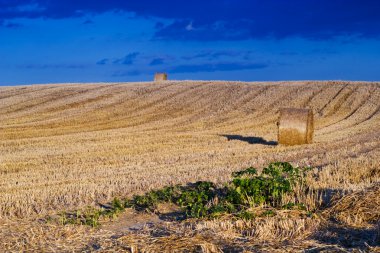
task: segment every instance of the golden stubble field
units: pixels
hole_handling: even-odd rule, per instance
[[[107,202],[118,196],[130,196],[167,185],[206,180],[222,183],[230,179],[231,172],[251,166],[260,168],[273,161],[288,161],[296,165],[309,165],[315,168],[309,183],[315,191],[326,192],[337,191],[356,194],[380,181],[380,83],[348,82],[287,82],[265,83],[168,81],[159,83],[93,84],[40,85],[9,87],[0,87],[0,235],[4,250],[83,250],[93,238],[108,236],[110,232],[74,227],[54,227],[38,223],[38,219],[46,215]],[[315,131],[314,144],[289,147],[276,145],[277,137],[277,123],[280,107],[314,108],[315,116]],[[227,222],[198,225],[198,229],[231,230],[234,225]],[[310,221],[294,221],[291,231],[303,226]],[[273,236],[273,240],[282,236],[274,233],[266,235],[263,231],[260,238]],[[310,201],[321,202],[321,197],[316,197]]]

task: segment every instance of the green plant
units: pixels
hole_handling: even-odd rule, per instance
[[[111,204],[112,208],[113,209],[117,211],[121,211],[124,210],[125,206],[124,208],[124,205],[120,199],[116,198],[115,197]]]
[[[244,210],[236,214],[237,217],[241,219],[247,220],[251,220],[255,218],[255,214],[253,212],[249,212],[249,211]]]
[[[282,206],[282,209],[295,210],[293,209],[300,210],[306,210],[306,206],[302,203],[296,203],[290,202]]]
[[[178,197],[173,199],[175,203],[184,208],[185,212],[188,217],[196,217],[194,218],[204,217],[209,214],[210,208],[205,206],[215,197],[215,185],[210,182],[199,181],[194,184],[187,189],[183,188],[181,193]]]
[[[234,172],[232,181],[221,188],[217,188],[215,184],[211,182],[201,181],[185,186],[170,186],[157,190],[153,190],[143,195],[136,195],[131,199],[122,199],[114,198],[109,208],[104,209],[88,208],[83,212],[78,211],[74,214],[62,214],[60,217],[60,224],[86,224],[94,227],[99,225],[99,220],[102,216],[106,216],[114,218],[119,213],[128,207],[133,207],[139,210],[147,210],[155,212],[159,203],[166,202],[173,203],[181,207],[187,218],[197,218],[208,217],[215,218],[225,214],[231,214],[236,217],[249,220],[254,218],[256,215],[247,209],[260,205],[269,206],[273,208],[294,209],[306,210],[305,206],[301,203],[288,203],[280,206],[283,195],[291,193],[296,185],[304,183],[305,174],[309,168],[305,168],[293,167],[290,163],[284,162],[276,162],[263,169],[261,174],[259,175],[256,169],[251,167],[242,171]],[[263,213],[262,216],[273,216],[277,213],[272,209]]]
[[[252,167],[249,168],[242,171],[234,172],[232,174],[233,177],[240,177],[244,175],[257,175],[257,169],[256,169]]]
[[[276,212],[273,210],[268,210],[264,212],[264,214],[263,212],[261,216],[266,217],[272,217],[276,215]]]
[[[239,206],[250,207],[265,204],[276,208],[281,202],[283,195],[292,191],[295,185],[302,182],[307,169],[308,168],[303,168],[293,167],[290,163],[284,162],[275,162],[277,163],[272,163],[262,171],[261,175],[257,175],[257,170],[253,168],[249,168],[246,170],[235,173],[233,173],[234,178],[233,179],[227,195],[227,200],[234,204]]]

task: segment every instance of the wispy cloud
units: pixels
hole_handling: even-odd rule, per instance
[[[138,76],[142,74],[142,72],[138,70],[134,70],[130,71],[117,71],[112,74],[112,77],[123,77],[134,76]]]
[[[5,27],[14,29],[23,27],[23,25],[19,23],[9,22],[4,25]]]
[[[95,64],[100,65],[106,65],[109,61],[109,59],[105,58],[100,60]]]
[[[201,59],[216,60],[222,58],[230,57],[231,58],[240,57],[244,57],[245,58],[251,54],[253,53],[250,51],[246,51],[226,50],[205,50],[207,51],[203,51],[190,55],[183,56],[182,59],[187,60]]]
[[[61,63],[63,64],[29,64],[19,65],[19,67],[29,69],[82,69],[86,67],[85,65],[79,64],[67,64]]]
[[[156,66],[164,64],[164,59],[162,58],[156,58],[152,60],[149,65],[152,66]]]
[[[267,64],[259,63],[249,63],[251,64],[243,63],[221,63],[217,64],[203,64],[185,65],[181,65],[173,67],[170,71],[172,73],[186,73],[207,72],[228,71],[242,70],[253,69],[261,69],[266,68],[269,66]]]
[[[94,24],[94,21],[90,20],[92,19],[88,19],[84,21],[83,24],[85,25]]]
[[[10,20],[16,18],[49,18],[53,19],[91,15],[114,11],[132,12],[139,16],[148,17],[157,17],[168,20],[175,20],[168,24],[160,23],[156,27],[156,38],[168,40],[191,40],[204,41],[227,40],[240,40],[270,38],[281,39],[295,36],[299,37],[324,40],[334,38],[335,36],[356,35],[364,37],[380,37],[380,2],[375,0],[322,0],[316,1],[294,0],[289,1],[267,0],[226,0],[222,1],[216,0],[205,1],[201,0],[195,0],[184,8],[182,1],[172,0],[163,0],[156,4],[152,4],[151,0],[127,1],[114,0],[104,1],[94,1],[82,0],[70,1],[19,0],[15,1],[0,1],[0,20]]]
[[[137,57],[140,53],[138,52],[135,52],[128,54],[124,57],[119,59],[114,60],[113,63],[115,64],[132,65],[136,59]]]
[[[23,27],[23,25],[19,23],[6,21],[2,20],[0,20],[0,27],[10,28],[11,29],[15,29]]]

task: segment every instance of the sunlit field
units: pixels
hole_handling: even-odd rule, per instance
[[[379,249],[380,231],[380,83],[348,82],[285,82],[265,83],[167,81],[156,83],[34,85],[0,88],[0,246],[4,251],[87,252],[137,252],[182,251],[213,252],[267,252],[300,251],[307,248],[316,252],[343,252],[351,249],[374,252]],[[151,213],[129,209],[110,220],[103,219],[97,227],[82,225],[67,225],[47,221],[47,217],[53,217],[65,212],[108,204],[115,198],[127,198],[167,186],[201,181],[210,181],[220,186],[231,180],[231,173],[251,166],[260,169],[275,161],[289,162],[295,166],[309,166],[313,168],[306,176],[307,191],[296,195],[306,205],[307,215],[299,210],[280,210],[269,217],[259,217],[253,220],[235,219],[225,216],[213,219],[186,219],[182,221],[164,220]],[[277,145],[277,124],[280,109],[284,107],[313,108],[315,127],[314,144],[290,146]],[[252,208],[257,213],[261,213],[265,206]],[[137,223],[142,225],[137,229],[127,229]],[[138,221],[125,224],[132,217]],[[143,221],[153,220],[148,226]]]

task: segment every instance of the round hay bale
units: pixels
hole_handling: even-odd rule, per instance
[[[155,73],[154,80],[156,82],[164,81],[168,80],[168,76],[167,73]]]
[[[314,124],[313,113],[312,109],[281,108],[280,111],[280,115],[278,125],[278,143],[285,145],[293,145],[308,144],[312,143],[313,139],[314,129]]]

